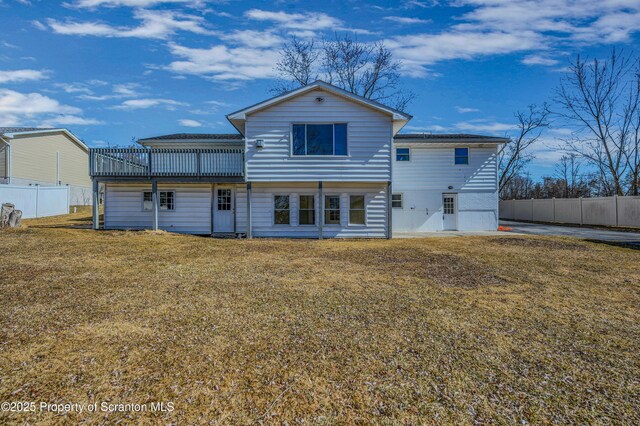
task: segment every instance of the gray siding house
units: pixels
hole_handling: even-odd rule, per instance
[[[324,82],[317,82],[227,115],[239,134],[180,134],[140,139],[141,149],[91,149],[90,166],[95,190],[100,182],[105,186],[104,229],[161,229],[184,233],[262,237],[333,238],[338,237],[390,238],[395,227],[404,232],[450,229],[497,229],[496,149],[505,139],[478,137],[451,139],[445,145],[421,135],[394,141],[394,137],[412,116],[349,93]],[[458,203],[442,195],[460,192],[460,199],[467,204],[467,193],[483,198],[482,203],[495,207],[493,211],[458,209]],[[454,166],[456,146],[470,149],[470,164]],[[448,224],[444,209],[445,201],[448,213],[453,207],[456,212],[456,224]],[[397,149],[406,146],[413,154],[407,162]],[[426,197],[432,213],[425,215],[420,199]],[[94,211],[94,227],[99,228],[97,207]],[[442,185],[449,180],[451,184],[443,192]],[[438,208],[440,223],[437,227]]]

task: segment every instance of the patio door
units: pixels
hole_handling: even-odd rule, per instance
[[[457,200],[457,194],[443,194],[443,230],[457,230],[457,215],[458,211]]]
[[[222,187],[218,186],[216,190],[214,206],[214,233],[227,233],[234,232],[234,205],[233,188],[229,187]]]

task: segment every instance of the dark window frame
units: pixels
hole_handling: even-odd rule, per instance
[[[291,128],[290,135],[291,139],[290,144],[290,154],[294,157],[349,157],[349,151],[348,122],[313,122],[301,123],[295,122],[297,123],[291,123]],[[308,126],[332,126],[332,154],[308,154]],[[295,150],[296,145],[295,140],[296,130],[296,126],[304,126],[304,153],[296,153]],[[344,153],[336,154],[336,126],[344,126]]]

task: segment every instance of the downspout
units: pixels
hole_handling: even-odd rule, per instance
[[[5,159],[5,173],[8,180],[7,184],[11,184],[11,179],[12,173],[11,167],[12,163],[11,152],[11,144],[7,141],[3,135],[0,135],[0,141],[2,141],[5,145],[6,154]]]

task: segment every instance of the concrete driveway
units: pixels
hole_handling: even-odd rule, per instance
[[[541,224],[501,220],[500,225],[511,228],[513,233],[538,235],[561,236],[573,237],[582,239],[616,243],[631,244],[640,246],[640,233],[636,232],[630,232],[614,231],[603,229],[565,226],[548,224]]]

